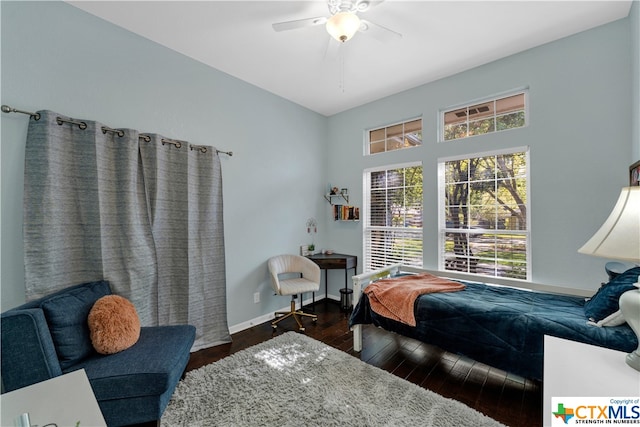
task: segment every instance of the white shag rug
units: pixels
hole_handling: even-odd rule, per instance
[[[178,385],[161,420],[161,427],[176,426],[367,426],[497,427],[503,425],[458,401],[440,396],[316,340],[295,332],[289,332],[239,352],[189,373]]]

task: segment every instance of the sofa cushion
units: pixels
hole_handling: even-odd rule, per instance
[[[108,281],[97,281],[70,288],[67,292],[60,292],[50,297],[43,298],[40,305],[45,315],[60,364],[62,371],[95,352],[94,351],[90,338],[87,318],[90,310],[96,301],[101,297],[111,293]]]
[[[177,325],[175,326],[142,327],[139,340],[135,345],[121,352],[106,356],[95,353],[65,372],[80,369],[85,369],[95,394],[98,401],[118,399],[127,399],[146,396],[160,395],[173,388],[179,380],[189,359],[191,347],[195,338],[195,327],[188,325]]]
[[[95,302],[88,315],[88,324],[90,332],[91,343],[97,352],[101,354],[112,354],[117,353],[130,347],[137,342],[140,334],[140,322],[135,307],[130,301],[123,297],[118,295],[107,295],[100,298]]]
[[[586,317],[591,321],[596,323],[604,319],[619,310],[619,299],[622,294],[629,290],[635,289],[633,284],[637,282],[640,274],[640,267],[634,267],[617,276],[600,288],[592,298],[585,303],[584,309]]]

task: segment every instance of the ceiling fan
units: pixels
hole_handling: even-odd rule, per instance
[[[358,31],[369,33],[383,42],[393,38],[402,38],[401,34],[382,26],[360,18],[357,14],[365,12],[375,5],[383,2],[381,1],[359,0],[327,0],[330,16],[324,17],[315,17],[277,23],[272,24],[273,29],[278,32],[291,30],[325,24],[328,32],[333,38],[343,43],[351,39]]]

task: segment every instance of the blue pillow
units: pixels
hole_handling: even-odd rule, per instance
[[[637,282],[640,274],[640,267],[634,267],[617,276],[600,288],[592,298],[585,303],[584,309],[586,317],[591,321],[598,322],[619,310],[619,299],[622,294],[629,290],[636,289],[633,284]]]
[[[104,281],[96,281],[72,287],[44,298],[40,305],[45,315],[60,364],[63,371],[93,353],[93,348],[90,338],[90,333],[87,320],[90,311],[96,301],[103,296],[111,294],[108,282]]]

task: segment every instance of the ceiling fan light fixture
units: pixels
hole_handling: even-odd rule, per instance
[[[361,22],[357,15],[351,12],[339,12],[330,17],[327,21],[326,26],[327,31],[332,37],[341,42],[345,42],[353,37],[360,27],[361,26]]]

